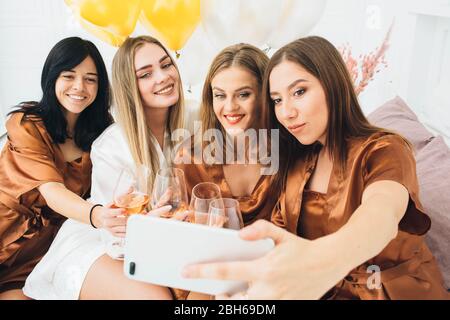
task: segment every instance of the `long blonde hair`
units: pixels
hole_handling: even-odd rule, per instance
[[[178,73],[179,72],[174,60],[164,46],[156,39],[150,36],[138,36],[140,37],[129,38],[121,45],[114,57],[112,65],[112,78],[113,96],[116,114],[116,119],[125,134],[132,156],[136,166],[143,165],[149,168],[152,173],[149,179],[149,185],[150,187],[159,168],[159,161],[158,154],[153,143],[156,139],[147,124],[143,105],[137,83],[134,60],[137,49],[147,43],[151,44],[155,44],[162,48],[171,59]],[[175,130],[183,127],[184,101],[182,84],[180,79],[178,88],[179,92],[179,100],[174,106],[170,107],[167,128],[169,135]]]
[[[201,115],[203,136],[209,129],[217,129],[222,133],[222,137],[215,137],[214,142],[216,150],[223,149],[223,155],[226,155],[227,147],[232,147],[231,144],[221,139],[227,136],[226,131],[220,123],[214,111],[213,104],[213,94],[211,84],[215,76],[223,70],[233,67],[239,67],[251,73],[256,79],[258,86],[258,90],[257,94],[258,98],[258,104],[262,106],[262,84],[265,70],[268,64],[269,59],[263,51],[256,47],[250,44],[240,43],[241,44],[232,45],[225,48],[215,57],[210,67],[203,86],[202,99],[200,110]],[[253,124],[255,129],[267,128],[267,125],[262,121],[260,116],[258,123]],[[213,159],[208,159],[207,163],[213,163]],[[196,141],[197,144],[202,144],[202,141]]]
[[[203,86],[201,109],[202,121],[202,127],[204,132],[209,129],[219,129],[224,131],[214,112],[213,105],[213,94],[211,86],[211,82],[217,74],[223,70],[234,66],[242,68],[254,75],[258,84],[258,94],[261,96],[260,101],[262,101],[262,86],[264,73],[269,61],[269,59],[263,51],[256,47],[249,44],[241,43],[224,48],[215,58],[211,64]],[[265,123],[259,123],[257,127],[265,127]]]

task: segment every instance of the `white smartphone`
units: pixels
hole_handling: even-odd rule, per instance
[[[181,272],[186,265],[197,263],[249,260],[255,259],[265,254],[275,245],[272,239],[266,239],[254,241],[245,241],[238,236],[238,231],[234,230],[219,228],[167,219],[158,218],[142,215],[133,215],[128,219],[125,243],[124,271],[127,277],[136,280],[174,288],[214,295],[223,294],[233,294],[247,289],[247,283],[242,281],[198,279],[189,279],[182,277]]]

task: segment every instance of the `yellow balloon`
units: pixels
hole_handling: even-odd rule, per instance
[[[142,0],[70,0],[65,0],[66,4],[72,7],[76,15],[95,26],[102,28],[105,32],[124,37],[129,36],[134,30],[141,11],[141,4]]]
[[[80,25],[86,30],[99,39],[113,46],[118,47],[126,40],[127,36],[115,35],[117,34],[112,33],[94,25],[87,21],[81,18],[79,18]]]
[[[142,12],[140,18],[141,23],[151,32],[156,31],[156,36],[169,48],[176,51],[182,48],[194,31],[200,20],[200,0],[142,0]]]

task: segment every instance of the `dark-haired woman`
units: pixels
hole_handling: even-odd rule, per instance
[[[115,214],[118,210],[96,207],[83,199],[89,195],[91,175],[91,164],[89,153],[92,142],[113,122],[109,112],[110,102],[109,82],[104,62],[98,50],[93,43],[76,37],[62,39],[51,50],[44,65],[41,80],[43,95],[41,101],[23,103],[11,113],[6,123],[8,140],[0,156],[0,299],[15,299],[26,298],[21,290],[28,275],[46,252],[63,221],[68,217],[87,223],[92,219],[97,220],[95,225],[102,225],[103,220]]]
[[[192,267],[186,270],[186,276],[197,277],[246,280],[251,284],[247,294],[249,298],[268,299],[448,299],[437,263],[424,241],[424,234],[430,229],[430,219],[424,212],[418,197],[418,185],[414,158],[409,143],[393,132],[372,126],[365,117],[360,107],[344,62],[335,47],[325,39],[318,37],[306,37],[288,44],[273,55],[266,70],[264,92],[271,121],[281,132],[280,170],[274,183],[282,190],[278,206],[271,217],[274,223],[287,229],[290,233],[265,221],[260,221],[241,231],[241,236],[249,241],[269,237],[275,241],[275,248],[262,258],[250,261]]]

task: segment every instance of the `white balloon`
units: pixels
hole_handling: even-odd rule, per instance
[[[201,0],[201,12],[202,24],[210,40],[218,49],[222,49],[227,46],[238,43],[249,43],[257,46],[261,46],[265,44],[278,22],[282,12],[283,7],[281,1],[265,0]]]
[[[326,0],[283,0],[283,11],[278,23],[270,37],[270,39],[267,43],[268,46],[272,48],[279,48],[299,38],[308,34],[320,19],[324,11],[326,4]]]
[[[180,52],[180,56],[177,62],[179,68],[182,81],[187,89],[191,86],[194,86],[203,82],[205,78],[210,65],[217,51],[209,41],[202,27],[199,26]]]

